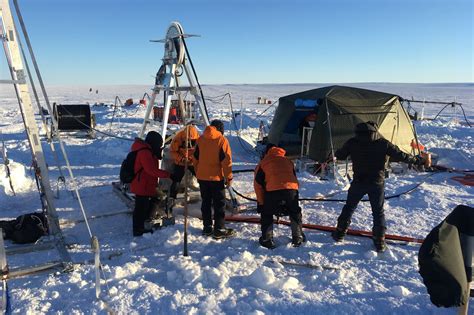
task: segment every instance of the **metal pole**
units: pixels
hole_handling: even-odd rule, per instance
[[[25,67],[29,78],[30,84],[32,90],[37,104],[38,110],[42,118],[43,128],[45,129],[46,137],[48,141],[60,175],[57,181],[61,180],[64,184],[66,189],[67,189],[65,182],[65,177],[62,171],[60,164],[58,155],[52,139],[52,129],[51,133],[47,126],[46,117],[44,116],[42,108],[33,78],[30,69],[29,65],[27,61],[25,51],[24,53],[23,45],[20,39],[18,31],[15,26],[15,32],[17,39],[18,45],[20,49],[21,54],[23,58]],[[59,195],[59,183],[58,185],[58,197]],[[50,113],[51,117],[54,113]]]
[[[188,165],[189,152],[188,148],[189,138],[189,126],[185,125],[186,131],[186,140],[185,149],[186,147],[185,156],[185,174],[184,178],[185,182],[184,201],[184,241],[183,256],[188,256],[188,228],[187,230],[188,222],[187,223],[188,216]]]
[[[52,113],[48,95],[47,95],[43,80],[39,70],[31,44],[19,7],[17,0],[13,0],[18,19],[20,23],[22,30],[35,70],[46,103],[48,108],[49,112]],[[89,225],[87,219],[85,212],[79,192],[77,183],[73,174],[63,143],[60,138],[57,120],[56,120],[52,114],[52,120],[55,128],[58,132],[58,141],[63,155],[65,159],[66,164],[80,207],[80,208],[85,219],[86,226],[90,236],[92,239],[92,233]],[[55,224],[57,225],[57,229],[59,230],[59,223],[57,215],[54,206],[51,206],[53,209],[52,213],[48,213],[54,215]],[[49,178],[46,177],[47,173],[40,174],[45,177],[44,182],[48,182],[48,190],[50,190],[49,183]],[[48,195],[47,202],[52,203],[51,199]],[[28,128],[29,123],[24,127]],[[47,170],[47,166],[43,167]]]
[[[40,73],[38,65],[32,47],[26,28],[24,21],[21,14],[17,0],[13,0],[18,19],[20,23],[23,34],[30,54],[38,80],[40,84],[41,89],[45,99],[46,104],[51,115],[52,111],[51,106],[49,102],[49,98],[46,92],[46,91],[42,77]],[[57,130],[57,123],[54,119],[52,120],[55,125],[55,129]]]
[[[327,97],[325,100],[326,111],[327,113],[327,118],[329,133],[331,148],[332,157],[334,158],[335,154],[334,149],[332,135],[329,110],[328,111]],[[335,163],[333,160],[333,174],[335,180],[336,178],[336,172],[335,167]]]
[[[242,128],[243,120],[243,100],[241,96],[241,100],[240,115],[240,121],[239,132],[239,136],[240,136]]]

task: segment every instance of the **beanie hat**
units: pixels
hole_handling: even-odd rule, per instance
[[[377,131],[375,124],[375,123],[368,121],[370,122],[361,123],[357,124],[355,128],[355,133],[372,133]]]

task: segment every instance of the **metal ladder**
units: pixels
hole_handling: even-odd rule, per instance
[[[0,11],[0,17],[1,21],[0,30],[0,35],[11,76],[11,80],[0,80],[0,84],[13,84],[22,116],[27,136],[30,146],[36,179],[37,178],[42,206],[47,215],[49,227],[49,231],[51,239],[47,242],[30,245],[20,245],[7,248],[6,253],[11,255],[19,253],[25,253],[56,248],[60,257],[60,261],[50,262],[40,265],[26,267],[16,270],[15,275],[19,276],[30,273],[55,267],[61,266],[65,269],[70,269],[72,265],[72,260],[66,248],[64,238],[59,225],[58,217],[54,203],[54,198],[50,183],[47,167],[31,100],[26,79],[25,71],[16,30],[9,3],[9,0],[1,0]]]

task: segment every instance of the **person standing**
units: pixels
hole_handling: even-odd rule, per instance
[[[407,163],[422,165],[424,162],[422,158],[413,156],[402,152],[399,148],[385,139],[380,137],[377,131],[377,124],[373,122],[358,123],[355,128],[355,136],[344,143],[343,147],[335,152],[335,157],[340,160],[343,160],[350,156],[352,161],[353,173],[353,180],[349,189],[346,202],[338,219],[336,229],[332,234],[333,239],[338,242],[343,240],[351,222],[351,218],[358,204],[364,195],[368,194],[373,216],[373,226],[372,230],[374,246],[378,252],[382,252],[386,249],[385,238],[386,224],[384,210],[384,189],[385,167],[388,157]]]
[[[273,215],[289,215],[292,235],[292,243],[294,247],[298,247],[306,240],[302,228],[302,215],[298,200],[299,193],[298,192],[299,187],[293,163],[285,156],[286,151],[279,147],[269,144],[266,149],[266,153],[255,169],[254,188],[257,198],[257,209],[261,216],[261,229],[262,235],[259,239],[260,245],[267,248],[272,249],[276,247],[273,238]]]
[[[186,156],[188,156],[188,170],[195,176],[194,168],[192,162],[192,158],[194,151],[194,147],[199,136],[198,131],[194,125],[190,125],[177,133],[173,139],[170,146],[170,154],[173,160],[173,172],[171,176],[172,182],[170,189],[170,199],[168,203],[172,208],[177,195],[178,186],[184,176],[185,172]],[[186,138],[188,138],[188,143],[186,143]]]
[[[213,120],[209,126],[207,126],[202,135],[198,138],[193,155],[193,162],[197,178],[199,183],[202,202],[201,207],[203,222],[203,229],[202,234],[206,236],[213,236],[213,238],[218,239],[229,237],[234,234],[234,230],[225,227],[225,188],[230,187],[232,180],[232,155],[230,146],[228,141],[224,136],[224,124],[219,120]],[[212,207],[214,210],[214,225],[212,218]]]
[[[149,219],[152,212],[153,206],[152,200],[157,194],[156,189],[158,178],[170,178],[170,173],[164,170],[158,169],[158,162],[162,157],[162,150],[163,140],[161,135],[154,131],[149,131],[144,141],[137,137],[131,147],[131,151],[137,151],[134,167],[134,177],[130,186],[130,191],[135,194],[135,205],[133,213],[133,236],[140,236],[146,233],[153,231],[149,229],[145,229],[144,222]]]

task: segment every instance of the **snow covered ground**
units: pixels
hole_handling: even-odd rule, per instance
[[[390,244],[390,251],[378,257],[373,250],[371,239],[349,236],[343,244],[335,244],[327,232],[305,231],[308,241],[300,248],[291,248],[289,227],[275,226],[277,248],[272,251],[258,246],[259,224],[227,223],[238,232],[233,239],[218,241],[201,236],[201,220],[192,217],[189,222],[189,257],[183,257],[183,218],[178,214],[176,224],[140,238],[132,238],[131,218],[124,203],[112,192],[111,182],[118,180],[119,167],[132,142],[98,134],[96,139],[67,137],[65,141],[69,157],[88,216],[120,212],[115,215],[90,220],[92,232],[99,238],[103,263],[108,282],[103,284],[110,305],[116,312],[136,314],[218,314],[454,314],[456,309],[439,309],[432,305],[418,272],[417,257],[419,244]],[[80,222],[81,216],[78,203],[70,191],[73,185],[66,175],[67,189],[59,184],[59,198],[55,200],[69,250],[77,266],[73,272],[30,276],[9,281],[11,308],[15,313],[105,313],[104,305],[95,299],[93,258],[86,226]],[[404,192],[423,180],[422,185],[412,193],[386,201],[388,233],[422,238],[458,204],[473,205],[474,187],[464,186],[450,178],[457,174],[442,173],[427,177],[427,173],[410,173],[390,176],[386,185],[386,195]],[[269,106],[255,104],[258,96],[274,101],[284,95],[321,86],[315,84],[283,85],[225,85],[203,86],[205,96],[214,99],[207,101],[211,118],[220,118],[228,122],[225,127],[231,129],[229,100],[214,97],[231,92],[234,111],[243,108],[243,142],[238,141],[234,132],[228,134],[234,155],[234,168],[249,169],[259,160],[251,147],[256,141],[260,119],[270,124],[273,108],[260,115]],[[0,165],[0,198],[1,218],[10,219],[24,213],[39,211],[41,207],[30,168],[31,157],[16,99],[12,90],[2,88],[0,95],[0,128],[10,159],[16,196],[12,195],[3,165]],[[415,122],[420,142],[439,157],[439,164],[460,169],[474,169],[474,129],[467,126],[460,110],[448,108],[438,120]],[[474,122],[474,84],[378,84],[355,84],[359,87],[394,93],[406,98],[462,102],[469,121]],[[52,87],[48,89],[52,103],[97,103],[113,104],[116,94],[122,99],[132,98],[136,101],[146,92],[150,93],[149,86],[108,86],[80,87]],[[119,108],[111,125],[113,107],[93,106],[98,129],[132,139],[140,128],[144,114],[144,107]],[[343,203],[335,202],[302,202],[304,223],[334,225]],[[301,186],[300,196],[309,198],[331,194],[332,198],[345,199],[343,187],[303,172],[298,174]],[[9,256],[10,267],[24,266],[33,262],[55,258],[55,251]],[[372,221],[370,206],[361,202],[353,218],[352,228],[370,230]],[[235,189],[253,198],[251,173],[235,174]],[[52,186],[55,193],[59,174],[49,146],[44,144]],[[443,105],[427,105],[424,111],[426,117],[434,117]],[[199,214],[199,204],[193,204],[190,213]],[[318,267],[289,265],[284,262],[314,265]],[[182,207],[176,207],[176,213],[182,212]],[[471,302],[469,310],[473,314],[474,308]]]

